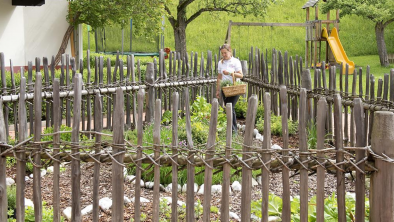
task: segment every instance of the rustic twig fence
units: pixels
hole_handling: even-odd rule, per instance
[[[194,221],[194,179],[196,166],[205,166],[203,221],[209,221],[212,178],[214,168],[223,169],[223,184],[221,214],[221,221],[229,221],[229,188],[230,168],[242,168],[242,186],[241,221],[251,221],[251,190],[252,170],[262,169],[262,221],[268,221],[268,201],[270,172],[283,172],[283,204],[282,221],[290,221],[290,196],[289,179],[290,171],[296,169],[300,170],[301,221],[308,221],[308,171],[317,171],[317,221],[324,221],[324,182],[326,171],[336,172],[339,221],[346,221],[345,210],[345,199],[344,172],[353,170],[357,171],[356,186],[356,221],[363,221],[365,213],[365,173],[372,172],[371,207],[371,221],[393,221],[393,198],[385,194],[390,192],[392,160],[394,114],[390,112],[374,112],[380,110],[391,110],[392,103],[386,100],[389,84],[385,84],[383,99],[381,95],[383,82],[379,84],[378,99],[374,100],[374,79],[371,78],[370,100],[357,98],[353,82],[353,93],[349,96],[346,83],[344,93],[335,91],[335,69],[330,69],[329,89],[326,85],[325,70],[315,72],[315,82],[313,91],[309,70],[301,70],[302,59],[298,58],[294,61],[273,51],[271,70],[268,74],[267,56],[259,53],[250,62],[249,70],[244,65],[245,81],[249,82],[247,119],[242,150],[232,149],[231,127],[227,129],[226,146],[218,144],[215,137],[219,103],[217,99],[212,99],[216,80],[214,76],[217,59],[212,64],[212,54],[208,53],[207,70],[201,57],[199,72],[197,66],[197,53],[191,56],[195,63],[179,58],[179,54],[171,53],[169,73],[165,71],[164,54],[160,52],[159,67],[155,69],[157,63],[148,63],[144,85],[135,82],[133,57],[128,57],[127,72],[124,76],[121,59],[117,64],[114,73],[119,69],[120,79],[108,72],[107,85],[103,84],[103,58],[96,58],[95,82],[83,84],[82,75],[75,70],[75,61],[71,58],[72,75],[70,79],[68,68],[61,67],[65,75],[56,80],[52,74],[52,85],[49,84],[49,75],[44,63],[44,85],[40,71],[36,73],[36,81],[32,84],[32,66],[29,62],[29,81],[22,77],[18,95],[16,86],[11,92],[5,86],[4,57],[1,53],[1,74],[3,85],[3,93],[0,110],[0,157],[0,221],[7,220],[7,206],[5,182],[6,158],[13,155],[17,161],[17,221],[24,221],[24,193],[26,160],[34,164],[33,195],[36,221],[42,221],[42,205],[40,171],[42,159],[50,159],[54,162],[53,193],[54,221],[60,221],[60,192],[59,188],[60,162],[71,161],[72,174],[72,221],[82,221],[80,197],[81,162],[94,162],[93,193],[93,220],[98,221],[99,210],[98,199],[100,162],[112,162],[112,221],[123,221],[124,208],[124,164],[132,162],[136,165],[136,181],[141,181],[142,163],[151,163],[154,168],[153,211],[152,221],[159,221],[159,198],[160,166],[167,165],[172,166],[173,180],[172,221],[177,221],[177,176],[179,166],[187,166],[187,206],[186,215],[187,221]],[[190,117],[190,103],[198,94],[206,95],[212,105],[208,143],[201,150],[192,140]],[[263,102],[265,109],[265,118],[270,119],[270,114],[282,114],[283,150],[272,150],[270,142],[270,120],[264,123],[264,141],[261,147],[253,143],[253,131],[259,100]],[[171,146],[161,145],[160,130],[162,109],[173,110],[173,133]],[[12,104],[18,132],[17,146],[7,145],[8,125],[8,104]],[[51,110],[46,112],[47,126],[54,126],[53,142],[41,142],[41,115],[43,101]],[[299,149],[289,149],[287,121],[289,117],[299,121]],[[179,146],[178,140],[177,115],[179,108],[186,118],[187,147]],[[154,122],[153,143],[151,147],[143,147],[143,118],[145,112],[145,121]],[[60,140],[63,103],[65,107],[66,124],[73,126],[71,143]],[[306,128],[315,121],[318,133],[316,150],[308,150]],[[103,113],[107,114],[107,127],[113,130],[113,143],[102,143],[101,138],[104,121]],[[138,134],[138,144],[132,144],[124,139],[124,128],[136,127]],[[141,190],[138,184],[135,188],[135,222],[140,220],[139,200]],[[82,134],[95,136],[95,144],[85,144],[79,139]],[[332,136],[335,147],[326,147],[325,142],[327,132]],[[348,106],[352,109],[350,127],[347,126]],[[228,122],[231,123],[231,106],[226,104]],[[390,100],[394,94],[394,81],[390,81]],[[28,138],[28,118],[30,123],[30,134],[34,134],[34,138]],[[335,155],[335,160],[327,157],[326,152]],[[107,100],[107,109],[104,111],[104,96]],[[353,132],[349,143],[348,128]],[[86,75],[90,81],[90,65]],[[112,147],[111,151],[104,150],[104,146]],[[91,129],[92,118],[95,126]],[[39,68],[39,58],[35,61]],[[345,74],[345,84],[349,77]],[[66,78],[66,87],[62,83]],[[147,150],[154,152],[151,156]],[[367,80],[370,75],[367,69]],[[28,103],[33,98],[33,104]]]

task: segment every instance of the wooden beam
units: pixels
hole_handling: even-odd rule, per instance
[[[242,22],[232,22],[231,25],[234,26],[275,26],[292,27],[301,27],[312,26],[312,24],[304,23],[260,23]]]

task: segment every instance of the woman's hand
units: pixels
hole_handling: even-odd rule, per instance
[[[220,92],[221,91],[216,91],[216,98],[219,99],[219,95],[221,94],[219,94]]]
[[[223,74],[226,75],[230,75],[230,72],[225,70],[223,70]]]

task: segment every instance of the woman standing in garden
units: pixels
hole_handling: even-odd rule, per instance
[[[243,78],[242,69],[240,61],[232,56],[232,50],[230,44],[225,44],[220,47],[220,50],[222,57],[218,64],[218,72],[216,92],[216,97],[219,98],[221,92],[225,104],[232,103],[233,122],[232,129],[234,133],[237,133],[237,126],[235,110],[235,106],[239,98],[239,95],[236,96],[226,97],[221,89],[221,82],[223,81],[229,82],[232,86],[233,82],[233,74],[235,80],[238,78]]]

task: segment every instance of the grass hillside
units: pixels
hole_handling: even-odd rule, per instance
[[[267,15],[263,18],[235,16],[225,13],[203,14],[187,26],[187,47],[188,51],[203,52],[210,50],[215,51],[224,41],[226,34],[229,20],[236,22],[259,22],[300,23],[305,22],[306,12],[302,7],[307,0],[282,0],[275,3],[270,6],[267,11]],[[305,53],[305,28],[301,27],[232,27],[232,45],[237,51],[238,56],[242,59],[246,59],[251,46],[270,50],[273,48],[283,51],[288,51],[290,55],[300,55],[304,57]],[[373,22],[357,16],[347,16],[340,19],[340,29],[339,36],[343,46],[348,56],[377,55],[377,50]],[[166,19],[164,32],[165,38],[165,47],[175,48],[173,31],[170,24]],[[387,47],[389,53],[394,53],[394,23],[386,28],[385,34]],[[91,49],[94,51],[94,34],[90,34]],[[326,14],[319,13],[319,19],[326,20]],[[87,42],[87,36],[85,33],[84,49],[88,49]],[[335,11],[331,11],[331,19],[335,19]],[[119,49],[120,51],[121,31],[118,38]],[[310,10],[311,12],[310,18],[314,18],[314,10]],[[124,50],[129,48],[127,42]],[[114,41],[106,44],[114,44]],[[146,44],[154,44],[147,41]]]

